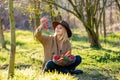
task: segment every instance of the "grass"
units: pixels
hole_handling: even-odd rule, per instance
[[[43,48],[41,44],[37,41],[35,39],[33,36],[33,33],[29,31],[19,30],[16,31],[16,48],[15,67],[15,73],[14,78],[11,78],[11,80],[79,80],[120,80],[120,33],[108,35],[106,39],[106,43],[103,42],[103,38],[101,35],[100,39],[102,47],[101,49],[90,48],[89,45],[90,45],[87,38],[86,34],[82,32],[80,33],[79,29],[74,29],[73,32],[74,33],[70,41],[72,45],[72,53],[75,55],[80,55],[82,58],[82,62],[77,68],[77,69],[81,69],[85,72],[84,73],[79,75],[61,74],[56,73],[58,72],[48,73],[42,74],[41,69],[41,67],[43,59]],[[0,46],[0,80],[7,80],[8,70],[9,59],[10,47],[10,33],[6,32],[8,33],[5,32],[5,38],[7,45],[7,49],[2,49]],[[44,34],[52,34],[54,33],[50,32],[43,31]],[[1,47],[1,43],[0,45]]]

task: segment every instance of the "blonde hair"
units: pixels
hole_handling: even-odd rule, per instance
[[[61,36],[60,39],[61,40],[64,42],[69,39],[68,38],[67,30],[63,27],[63,31]],[[56,32],[55,34],[54,32],[54,36],[57,36]]]

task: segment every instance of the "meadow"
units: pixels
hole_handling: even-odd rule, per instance
[[[25,30],[16,30],[16,46],[15,69],[15,73],[14,78],[9,79],[12,80],[120,80],[120,33],[109,34],[106,39],[106,43],[104,43],[103,38],[104,37],[100,36],[100,40],[102,47],[101,49],[97,48],[91,48],[86,34],[85,32],[82,32],[78,29],[73,29],[73,35],[70,39],[70,41],[72,45],[72,53],[75,55],[80,55],[82,58],[82,63],[76,68],[83,70],[84,73],[78,75],[64,74],[61,73],[59,74],[56,72],[42,74],[41,67],[43,59],[43,48],[41,44],[37,41],[36,40],[33,35],[33,32]],[[8,70],[9,59],[10,53],[10,32],[4,32],[6,42],[7,46],[7,49],[2,49],[0,46],[0,80],[7,80]],[[43,31],[44,34],[53,34],[53,32],[48,31]],[[1,43],[0,45],[1,47]]]

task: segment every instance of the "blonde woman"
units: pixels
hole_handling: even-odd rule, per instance
[[[76,58],[75,62],[68,66],[60,66],[56,64],[52,61],[54,53],[55,54],[63,54],[67,52],[67,51],[71,51],[71,45],[69,41],[69,39],[72,35],[71,28],[70,30],[68,23],[66,21],[62,21],[60,22],[53,22],[52,24],[55,31],[54,35],[50,36],[52,35],[44,35],[42,34],[42,30],[41,30],[45,22],[42,22],[40,26],[36,29],[35,37],[42,43],[44,50],[44,61],[42,67],[42,68],[44,72],[47,71],[52,71],[57,70],[58,72],[67,73],[75,74],[84,73],[80,70],[75,70],[75,68],[81,63],[81,59],[82,60],[80,56],[75,56]]]

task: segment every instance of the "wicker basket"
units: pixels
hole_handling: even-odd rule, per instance
[[[53,62],[58,65],[61,66],[68,66],[75,62],[76,58],[76,57],[70,54],[68,55],[64,54],[66,55],[61,54],[63,55],[58,54],[60,55],[54,55],[53,58]]]

